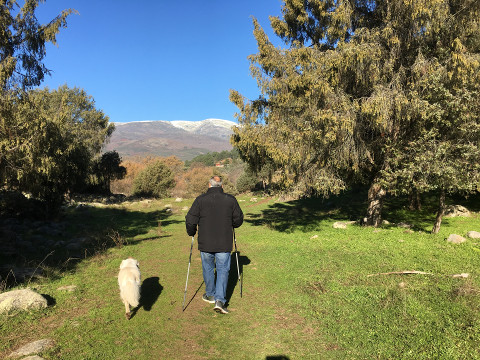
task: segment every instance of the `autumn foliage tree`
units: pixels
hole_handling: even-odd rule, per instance
[[[258,53],[250,57],[252,74],[257,80],[261,94],[257,100],[248,100],[236,91],[231,91],[230,98],[239,108],[238,120],[241,126],[236,127],[232,142],[252,167],[260,168],[269,162],[282,171],[285,185],[300,194],[322,194],[337,193],[355,183],[369,184],[367,224],[380,225],[383,200],[387,192],[409,187],[422,191],[467,191],[478,178],[480,127],[479,115],[480,31],[479,27],[480,3],[475,0],[382,1],[286,0],[282,8],[282,17],[271,17],[270,22],[275,34],[284,41],[285,48],[276,48],[255,19],[254,33],[258,46]],[[429,154],[432,161],[417,161],[420,154]],[[444,166],[452,176],[438,176]],[[466,166],[459,173],[459,161]]]
[[[195,197],[207,191],[208,186],[208,182],[213,175],[213,168],[199,165],[186,170],[180,180],[181,190],[185,197]]]

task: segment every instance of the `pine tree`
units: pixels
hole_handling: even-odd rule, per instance
[[[367,224],[377,226],[381,220],[382,203],[387,191],[408,184],[418,190],[429,190],[440,186],[438,181],[426,174],[442,165],[451,164],[465,156],[473,165],[465,172],[448,179],[448,184],[461,183],[471,187],[478,173],[479,124],[480,36],[479,26],[480,4],[478,0],[375,1],[371,0],[286,0],[282,8],[283,17],[270,17],[272,29],[285,42],[285,48],[277,48],[272,44],[259,24],[254,19],[254,33],[258,46],[258,53],[250,57],[252,74],[257,80],[261,94],[257,100],[249,101],[233,90],[229,98],[239,107],[238,121],[242,125],[236,128],[232,141],[249,163],[257,166],[269,160],[283,171],[286,185],[293,186],[301,193],[336,193],[356,182],[369,184],[367,218]],[[446,157],[438,156],[438,160],[426,171],[415,158],[413,149],[428,148],[432,142],[438,145],[445,143],[451,150]],[[425,174],[421,179],[417,176],[398,176],[406,171]],[[419,181],[427,182],[425,186],[416,185]]]
[[[69,15],[77,12],[73,9],[65,10],[47,24],[40,24],[36,17],[35,13],[39,0],[25,0],[23,6],[19,6],[17,0],[0,0],[0,89],[5,90],[19,88],[26,89],[40,85],[45,75],[51,73],[42,62],[46,54],[45,45],[49,42],[56,45],[56,36],[62,27],[66,27],[66,20]]]

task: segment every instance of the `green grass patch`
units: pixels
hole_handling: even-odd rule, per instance
[[[57,268],[56,276],[32,281],[29,286],[50,297],[53,305],[42,311],[0,317],[0,357],[4,357],[25,343],[47,337],[55,340],[56,346],[42,356],[49,359],[401,359],[480,359],[480,316],[479,245],[473,238],[457,246],[444,241],[451,232],[463,235],[470,230],[480,231],[480,220],[477,212],[470,217],[444,219],[440,234],[429,234],[435,215],[433,209],[425,207],[421,212],[408,211],[403,199],[391,199],[386,205],[385,218],[392,223],[406,222],[412,225],[411,230],[389,224],[377,229],[351,224],[345,229],[333,229],[333,222],[360,219],[364,207],[363,194],[350,193],[323,201],[312,199],[281,203],[272,198],[239,197],[241,206],[246,216],[244,225],[236,231],[243,282],[243,294],[241,298],[234,257],[228,289],[230,315],[220,315],[212,311],[212,306],[200,300],[204,290],[199,253],[195,244],[188,286],[186,310],[181,312],[191,238],[185,234],[184,215],[192,200],[177,203],[172,199],[70,210],[68,214],[70,237],[86,231],[106,243],[103,249],[67,268]],[[142,305],[130,321],[124,319],[116,278],[120,261],[129,255],[139,260],[142,273]],[[125,240],[121,247],[109,242],[109,231],[114,231]],[[429,274],[393,274],[405,270],[421,271]],[[58,289],[66,285],[76,285],[73,292]],[[452,274],[469,273],[468,278],[455,278]]]

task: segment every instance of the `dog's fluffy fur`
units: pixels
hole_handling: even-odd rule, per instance
[[[120,296],[125,306],[125,315],[128,320],[131,316],[130,307],[136,308],[139,304],[140,298],[140,288],[141,276],[139,266],[139,262],[133,258],[129,258],[122,261],[120,266],[120,270],[118,276],[118,282],[120,290]]]

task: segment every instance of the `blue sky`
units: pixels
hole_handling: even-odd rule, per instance
[[[229,89],[234,89],[251,99],[256,98],[259,93],[256,82],[251,76],[247,56],[257,52],[251,16],[255,17],[274,42],[279,44],[271,31],[268,15],[281,16],[282,0],[207,0],[203,1],[141,0],[136,2],[121,0],[48,0],[38,6],[37,17],[44,24],[66,8],[75,8],[80,14],[69,16],[67,28],[61,30],[57,38],[58,47],[49,45],[44,63],[53,72],[41,85],[55,88],[66,83],[70,87],[80,87],[95,99],[96,107],[104,111],[113,122],[152,120],[178,120],[197,121],[209,118],[217,118],[235,121],[234,114],[238,109],[228,100]]]

